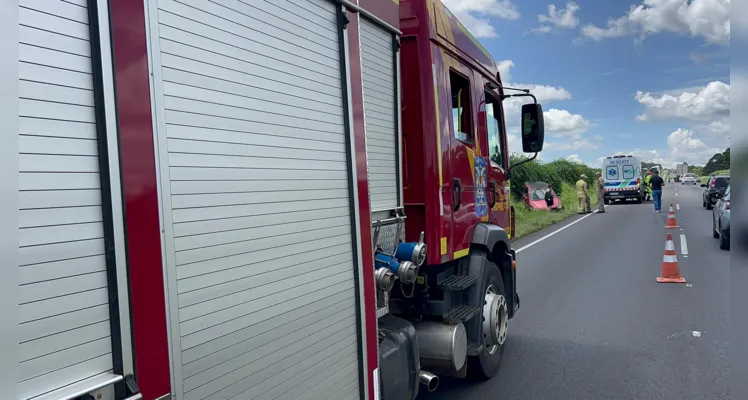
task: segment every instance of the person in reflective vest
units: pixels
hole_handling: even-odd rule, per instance
[[[591,212],[590,205],[588,186],[587,182],[584,180],[588,178],[585,174],[581,174],[580,179],[576,182],[576,186],[578,201],[578,213],[582,214]]]
[[[651,198],[651,188],[652,170],[648,171],[646,176],[644,180],[645,194],[645,199],[643,200],[647,200]]]

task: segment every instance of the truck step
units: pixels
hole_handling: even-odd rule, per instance
[[[444,321],[449,324],[456,324],[460,322],[464,322],[469,320],[480,312],[480,307],[476,307],[472,306],[463,305],[453,309],[443,316]]]
[[[472,343],[474,344],[469,344],[467,348],[467,354],[470,356],[476,356],[480,354],[484,347],[483,344],[482,344]]]
[[[471,276],[451,275],[443,280],[437,285],[439,289],[447,291],[461,291],[466,289],[473,285],[477,281],[477,277]]]

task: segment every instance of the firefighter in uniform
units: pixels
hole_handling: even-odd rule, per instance
[[[598,201],[597,209],[599,213],[605,213],[604,204],[604,180],[599,170],[596,174],[596,183],[597,203]]]
[[[582,214],[591,212],[589,205],[589,198],[588,185],[586,181],[587,177],[585,174],[582,174],[579,179],[576,183],[577,194],[578,198],[578,213]]]
[[[645,184],[645,200],[647,200],[651,198],[651,188],[652,170],[648,171],[646,176],[644,180]]]

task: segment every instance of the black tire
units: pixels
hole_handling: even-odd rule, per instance
[[[609,205],[610,203],[610,199],[604,199],[604,203],[605,205]]]
[[[702,206],[704,207],[707,207],[707,203],[706,201],[702,199],[702,204],[703,202]]]
[[[718,230],[719,246],[720,250],[729,250],[730,248],[730,244],[729,239],[725,237],[722,233],[721,225]]]
[[[706,208],[708,210],[712,210],[713,208],[713,204],[709,201],[708,203],[707,201]]]
[[[637,198],[636,201],[637,204],[642,204],[643,202],[643,200],[641,196]]]
[[[468,365],[467,374],[469,378],[480,381],[484,381],[492,378],[497,375],[500,369],[506,341],[498,346],[491,354],[485,345],[479,356],[472,356],[468,357]],[[486,293],[489,286],[493,285],[497,290],[498,294],[506,298],[506,294],[502,278],[498,266],[492,262],[489,261],[490,268],[485,268],[483,279],[479,280],[481,293]],[[479,315],[475,317],[483,321],[483,308]],[[484,301],[484,307],[487,306]]]

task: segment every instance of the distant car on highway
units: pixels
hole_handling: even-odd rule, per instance
[[[683,185],[687,184],[691,184],[696,185],[699,181],[699,180],[694,174],[690,173],[686,173],[681,176],[680,180],[682,184]]]
[[[712,229],[714,238],[719,239],[719,245],[721,250],[728,250],[730,247],[730,210],[731,206],[730,195],[730,186],[729,183],[723,195],[716,195],[719,197],[713,209],[713,225]]]
[[[701,184],[705,189],[702,195],[702,204],[707,210],[711,210],[718,199],[717,194],[723,193],[726,188],[730,183],[730,176],[711,176],[705,184]]]

